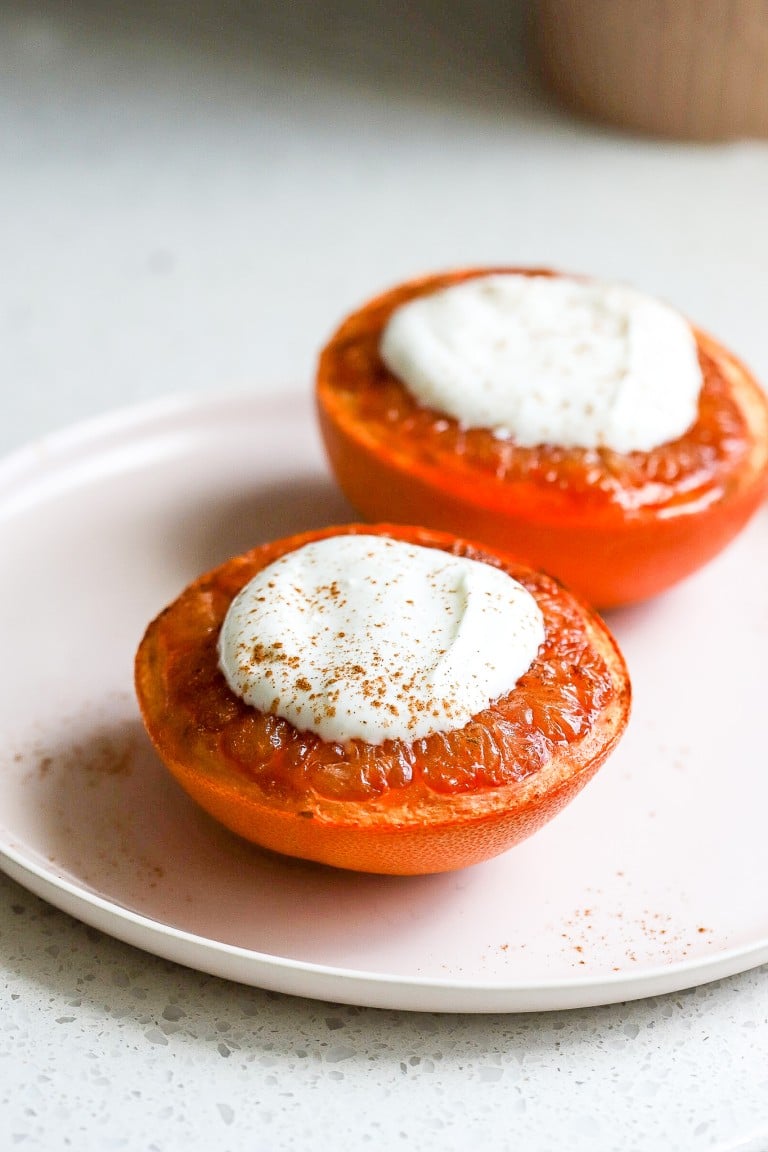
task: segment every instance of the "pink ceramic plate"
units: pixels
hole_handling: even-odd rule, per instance
[[[318,998],[395,1008],[472,1012],[537,1010],[608,1003],[681,989],[768,961],[768,842],[764,728],[768,613],[768,511],[711,567],[656,602],[614,615],[610,621],[627,656],[634,682],[636,708],[624,743],[583,794],[545,830],[499,859],[455,874],[409,879],[346,874],[269,855],[234,838],[202,815],[166,775],[143,734],[132,692],[132,657],[146,622],[196,574],[266,538],[354,518],[325,470],[308,398],[178,400],[107,418],[32,445],[0,466],[0,633],[3,637],[1,862],[5,871],[37,894],[92,925],[150,952],[233,980]]]

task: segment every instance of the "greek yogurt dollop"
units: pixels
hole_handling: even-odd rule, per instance
[[[696,420],[702,377],[694,334],[686,319],[665,304],[623,285],[565,277],[499,273],[475,278],[415,299],[395,310],[383,332],[380,349],[383,360],[418,402],[455,418],[464,427],[483,427],[526,448],[544,444],[586,448],[606,447],[618,452],[649,451],[684,434]]]
[[[533,596],[506,573],[481,562],[379,536],[341,535],[314,542],[283,556],[256,575],[232,601],[219,635],[219,664],[232,691],[257,709],[282,716],[301,731],[311,730],[330,743],[358,738],[372,744],[399,738],[408,741],[461,727],[493,700],[510,691],[532,663],[544,638],[543,616]]]

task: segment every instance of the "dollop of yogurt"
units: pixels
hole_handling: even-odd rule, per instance
[[[534,598],[518,581],[488,564],[379,536],[341,535],[306,544],[263,569],[241,590],[229,608],[219,635],[219,664],[232,691],[255,708],[284,717],[300,730],[316,732],[326,742],[343,742],[356,738],[375,745],[391,739],[412,740],[461,727],[498,697],[509,692],[532,663],[544,638],[543,616]]]
[[[649,451],[684,434],[696,420],[702,376],[694,333],[684,317],[665,304],[623,285],[566,277],[499,273],[475,278],[415,299],[393,311],[379,343],[382,359],[418,402],[453,417],[465,428],[483,427],[526,448],[546,444],[590,449],[604,447],[620,452]]]

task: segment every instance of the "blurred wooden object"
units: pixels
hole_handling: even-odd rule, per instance
[[[768,137],[768,0],[536,0],[536,28],[538,59],[545,83],[566,103],[578,112],[644,132],[679,138],[708,140],[738,137]]]

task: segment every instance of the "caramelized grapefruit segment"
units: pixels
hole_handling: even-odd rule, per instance
[[[581,789],[617,743],[628,720],[630,689],[625,664],[603,622],[552,579],[455,537],[424,529],[384,525],[349,525],[312,532],[263,545],[199,578],[149,625],[136,656],[136,687],[144,722],[162,760],[188,793],[215,818],[243,837],[282,853],[350,869],[393,874],[447,871],[490,858],[536,830]],[[465,727],[409,743],[398,739],[375,746],[355,739],[345,744],[327,743],[312,732],[300,732],[281,717],[253,709],[231,692],[218,666],[216,644],[221,625],[232,598],[258,571],[282,555],[314,540],[346,533],[377,533],[489,563],[508,572],[534,595],[545,617],[546,639],[535,662],[514,690],[474,717]]]

